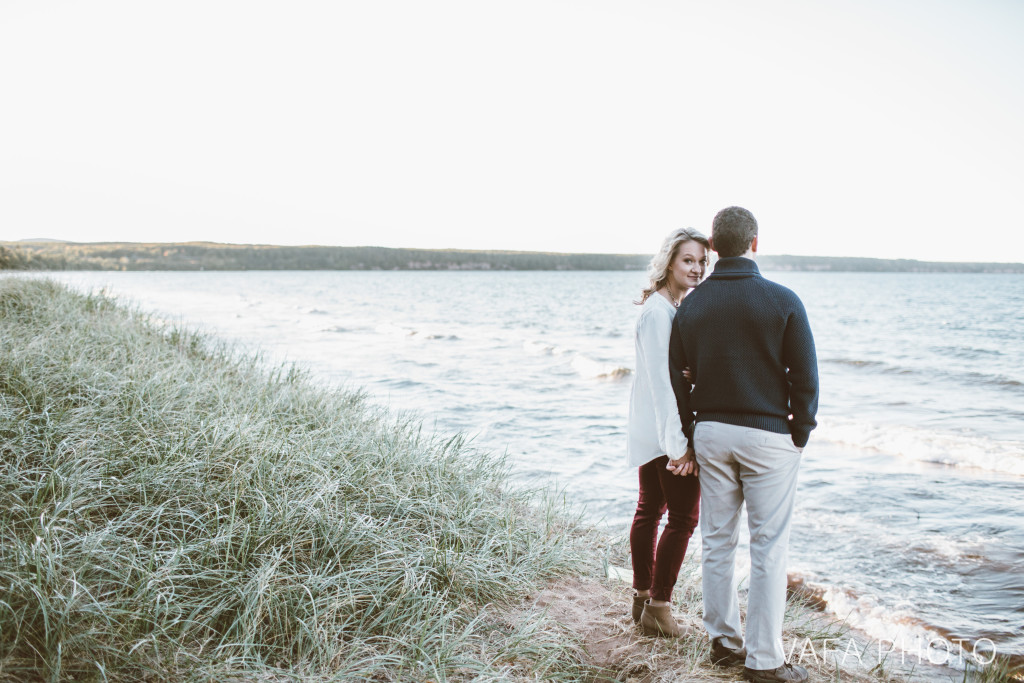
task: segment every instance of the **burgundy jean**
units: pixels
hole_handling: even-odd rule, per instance
[[[661,456],[639,467],[639,500],[630,533],[630,542],[633,570],[633,587],[638,590],[651,590],[651,599],[669,601],[691,536],[698,522],[700,493],[699,478],[692,475],[678,476],[665,469],[668,462],[668,456]],[[667,509],[668,515],[667,525],[658,539],[658,530],[661,518]]]

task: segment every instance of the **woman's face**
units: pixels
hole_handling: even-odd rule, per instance
[[[675,257],[669,266],[669,279],[673,283],[673,287],[676,291],[687,290],[696,287],[704,276],[706,265],[706,248],[697,241],[689,241],[680,245]]]

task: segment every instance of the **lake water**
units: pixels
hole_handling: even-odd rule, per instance
[[[964,647],[1024,658],[1024,314],[1024,275],[799,273],[765,273],[796,291],[806,304],[817,344],[821,379],[819,423],[804,454],[790,553],[790,576],[816,592],[831,611],[868,635],[940,661],[950,639],[965,639]],[[633,328],[642,272],[315,272],[70,272],[49,275],[83,290],[104,289],[147,310],[263,351],[272,359],[298,362],[324,381],[366,389],[376,402],[422,414],[429,427],[472,434],[476,446],[509,454],[518,482],[558,485],[597,522],[625,535],[635,505],[636,472],[625,465],[625,426],[633,360]]]

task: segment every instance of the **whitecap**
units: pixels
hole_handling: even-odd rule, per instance
[[[632,369],[626,367],[609,364],[596,361],[580,354],[576,354],[571,361],[572,368],[583,377],[599,379],[621,379],[632,374]]]
[[[527,340],[523,342],[523,348],[529,355],[553,355],[556,346],[544,342],[532,340]]]
[[[903,425],[878,425],[856,420],[828,419],[823,418],[814,435],[834,443],[906,458],[918,461],[960,467],[969,467],[1010,474],[1024,476],[1024,442],[995,440],[979,434],[960,434],[929,430]]]

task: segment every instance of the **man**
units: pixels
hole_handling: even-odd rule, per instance
[[[745,208],[731,207],[718,212],[713,221],[711,246],[720,255],[711,276],[682,301],[674,320],[670,348],[670,375],[690,449],[685,457],[671,462],[668,467],[679,470],[696,456],[702,493],[701,515],[704,625],[712,641],[712,661],[718,664],[745,664],[745,677],[753,682],[806,681],[807,670],[786,662],[781,638],[787,586],[786,559],[800,457],[815,422],[818,394],[816,353],[806,313],[800,299],[790,290],[761,276],[754,260],[758,244],[756,219]],[[745,502],[748,516],[751,568],[744,649],[734,572],[739,516]],[[682,372],[689,367],[694,384],[692,391]]]

